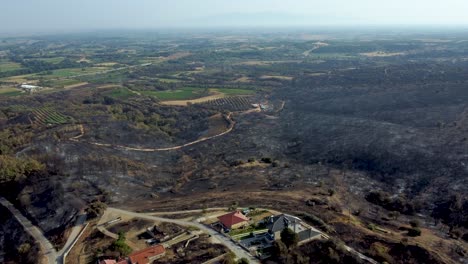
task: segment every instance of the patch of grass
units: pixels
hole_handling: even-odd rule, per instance
[[[123,87],[119,87],[121,88],[118,88],[106,93],[106,95],[108,95],[112,97],[112,98],[121,99],[127,99],[131,97],[136,96],[136,94],[128,89]]]
[[[217,89],[213,89],[224,94],[229,95],[250,95],[255,93],[255,91],[254,90],[240,89],[234,89],[224,88],[221,88]]]
[[[18,96],[22,94],[23,94],[23,92],[17,89],[13,88],[1,88],[0,91],[0,96],[12,97],[13,96]]]
[[[106,70],[108,69],[104,67],[92,67],[90,68],[74,68],[60,69],[52,71],[49,75],[49,73],[42,74],[38,74],[46,77],[55,78],[65,77],[78,76],[78,75],[94,73]]]
[[[200,88],[186,87],[187,88],[182,88],[177,90],[165,91],[139,91],[140,93],[145,95],[154,96],[161,100],[186,100],[193,99],[207,95],[207,90],[205,89]]]
[[[0,60],[0,72],[6,72],[15,70],[20,69],[21,69],[21,65],[17,63],[5,60]]]
[[[160,78],[157,78],[158,81],[168,83],[178,83],[183,81],[178,79]]]
[[[81,81],[73,79],[66,79],[64,80],[52,80],[47,83],[47,86],[62,88],[66,87],[67,86],[74,85],[80,83]]]
[[[51,58],[40,58],[37,60],[48,62],[50,63],[57,64],[64,60],[66,58],[62,57],[53,57]]]

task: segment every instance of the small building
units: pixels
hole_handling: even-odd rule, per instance
[[[99,264],[128,264],[128,260],[124,259],[120,260],[121,261],[117,261],[114,259],[104,259],[99,262]]]
[[[271,216],[265,219],[264,223],[266,227],[269,231],[268,232],[274,240],[279,240],[281,237],[281,232],[286,228],[293,230],[298,236],[300,242],[305,242],[317,238],[321,238],[321,233],[313,228],[303,223],[301,219],[297,217],[285,214],[275,216]]]
[[[218,217],[219,222],[226,228],[229,229],[235,229],[248,225],[250,219],[248,218],[239,211],[235,211]]]
[[[20,88],[25,91],[28,92],[32,93],[33,92],[41,88],[41,87],[33,85],[30,85],[25,83],[21,85]]]
[[[129,263],[132,264],[150,264],[154,262],[156,260],[164,256],[166,252],[164,247],[161,245],[156,245],[133,253],[129,255]]]
[[[112,259],[105,259],[103,260],[102,260],[98,263],[101,264],[117,264],[116,260]]]

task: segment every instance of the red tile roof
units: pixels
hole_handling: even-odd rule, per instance
[[[218,217],[219,220],[225,227],[230,228],[234,225],[242,222],[249,221],[249,219],[240,212],[238,211],[230,213]]]
[[[106,259],[99,262],[101,264],[116,264],[116,261],[112,259]]]
[[[165,253],[165,248],[161,245],[156,245],[133,253],[129,256],[130,262],[133,264],[148,264],[152,263],[154,257],[161,255]]]

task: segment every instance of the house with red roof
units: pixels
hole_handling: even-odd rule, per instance
[[[99,262],[99,264],[128,264],[128,263],[127,259],[123,259],[119,261],[117,261],[114,259],[104,259]]]
[[[165,248],[161,245],[156,245],[133,253],[129,255],[129,263],[134,264],[150,264],[152,263],[156,260],[164,256],[166,252],[165,253]]]
[[[250,219],[248,218],[239,211],[235,211],[218,217],[219,222],[226,228],[229,229],[235,229],[248,225]]]
[[[100,260],[99,264],[115,264],[117,263],[116,260],[112,259],[105,259],[101,261]]]

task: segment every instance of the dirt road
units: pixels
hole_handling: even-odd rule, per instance
[[[137,213],[132,212],[114,208],[107,208],[113,212],[129,215],[135,217],[137,217],[164,222],[169,222],[183,226],[192,226],[196,227],[210,235],[215,238],[221,243],[227,247],[239,258],[247,258],[250,263],[259,263],[258,260],[248,253],[235,243],[228,238],[229,237],[224,236],[216,231],[201,224],[199,222],[206,220],[202,217],[191,222],[180,220],[161,218],[154,215],[166,215],[188,213],[195,213],[202,212],[203,209],[187,210],[169,212],[156,212],[147,214]],[[373,259],[366,256],[353,248],[345,245],[345,249],[368,263],[375,264],[379,263]],[[312,228],[316,232],[320,233],[323,238],[328,239],[331,237],[320,230],[306,224],[307,227]],[[224,210],[228,208],[222,207],[216,208],[209,208],[203,210]],[[280,212],[264,208],[257,208],[263,210],[268,210],[276,214],[280,214]]]
[[[174,223],[183,226],[189,227],[189,226],[198,228],[200,230],[212,236],[216,240],[227,247],[235,254],[237,258],[244,258],[248,259],[250,263],[259,263],[259,261],[244,250],[228,238],[219,233],[214,230],[203,225],[197,222],[192,222],[174,219],[170,219],[139,213],[124,210],[115,208],[108,207],[105,213],[117,213],[123,215],[156,221]]]
[[[120,145],[116,145],[103,143],[91,142],[84,142],[92,145],[103,147],[111,147],[125,150],[130,151],[151,152],[170,151],[177,150],[209,140],[231,133],[236,123],[236,122],[231,119],[232,112],[226,116],[226,120],[229,122],[229,126],[227,130],[223,132],[213,136],[208,137],[204,137],[194,141],[181,145],[172,147],[162,148],[139,148],[131,147]],[[79,142],[83,142],[78,139],[84,136],[84,130],[83,125],[80,125],[80,135],[70,138],[71,141]]]

